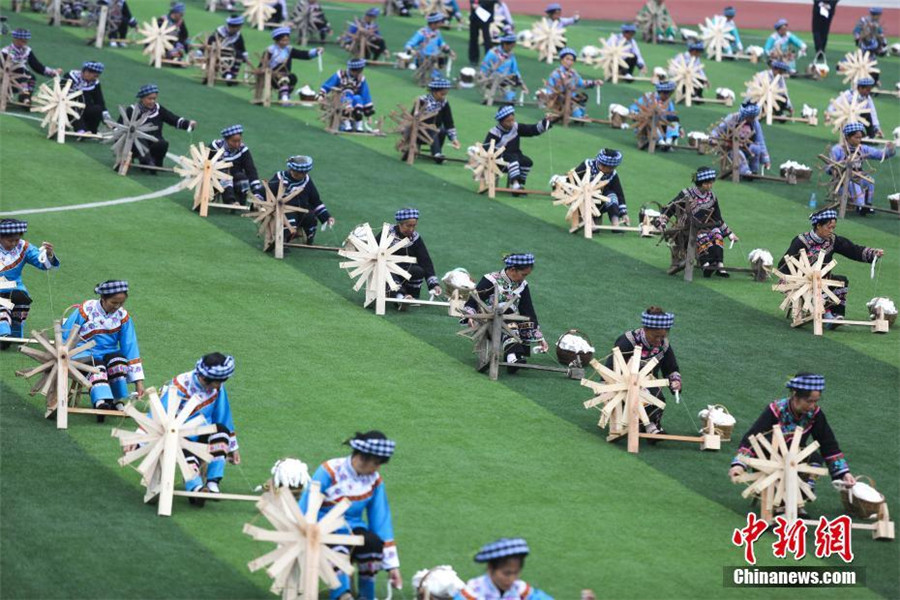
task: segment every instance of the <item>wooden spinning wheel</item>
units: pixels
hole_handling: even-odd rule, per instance
[[[435,72],[440,71],[440,63],[442,56],[439,54],[426,55],[420,51],[417,53],[416,68],[414,75],[414,80],[418,86],[427,87],[428,83],[433,80]]]
[[[573,77],[565,77],[557,80],[553,86],[550,86],[549,82],[545,81],[543,90],[539,94],[540,101],[544,109],[557,115],[559,115],[561,124],[567,127],[574,117],[574,111],[578,107],[573,96],[576,92],[577,88],[575,87]]]
[[[826,184],[828,191],[828,198],[832,201],[838,203],[838,214],[841,219],[845,216],[847,206],[850,200],[850,184],[864,182],[874,185],[874,181],[863,168],[864,160],[858,147],[852,151],[844,144],[845,158],[841,160],[836,160],[829,154],[819,154],[818,158],[823,162],[823,170],[829,178]]]
[[[592,390],[594,397],[583,404],[586,410],[600,406],[601,417],[597,425],[601,428],[609,428],[608,442],[626,435],[628,452],[636,454],[639,450],[639,422],[649,426],[650,421],[646,410],[646,406],[654,406],[661,409],[665,409],[665,403],[651,393],[651,389],[669,386],[668,379],[654,379],[651,374],[658,362],[658,358],[652,358],[641,368],[641,346],[636,346],[631,357],[626,363],[621,351],[617,346],[613,350],[613,369],[609,368],[594,358],[589,362],[603,382],[586,379],[581,380],[581,385]]]
[[[721,62],[723,54],[730,48],[735,39],[731,32],[731,26],[727,23],[727,19],[721,15],[716,15],[711,18],[706,18],[704,24],[700,24],[701,38],[704,44],[707,57],[712,58],[717,62]]]
[[[216,193],[224,192],[223,180],[231,180],[232,176],[225,171],[231,168],[232,163],[222,159],[225,151],[224,147],[219,149],[210,156],[210,149],[201,141],[200,143],[189,147],[190,156],[176,156],[174,160],[177,164],[174,171],[183,178],[182,187],[194,191],[194,201],[192,210],[199,211],[200,217],[207,217],[209,205]]]
[[[602,180],[603,173],[599,171],[596,177],[592,178],[590,174],[590,169],[586,169],[581,176],[573,170],[568,173],[565,181],[558,181],[552,193],[553,205],[564,205],[567,209],[566,219],[570,224],[570,233],[575,233],[579,228],[583,228],[584,237],[588,239],[592,238],[596,218],[601,216],[597,203],[606,203],[611,200],[603,194],[604,189],[608,184],[610,180]]]
[[[307,46],[310,37],[318,35],[318,30],[315,25],[315,13],[313,9],[309,4],[307,0],[298,0],[291,14],[291,21],[298,34],[301,46]]]
[[[178,39],[176,26],[165,21],[160,25],[155,18],[149,21],[141,24],[138,29],[138,33],[143,36],[137,43],[144,45],[143,54],[150,56],[150,63],[157,69],[161,68],[162,62],[168,52],[173,49]]]
[[[352,57],[357,58],[366,59],[369,55],[373,56],[378,52],[377,36],[374,30],[368,28],[363,20],[356,17],[352,23],[348,22],[348,28],[345,32],[342,37],[345,41],[342,44]],[[355,31],[351,33],[350,29],[355,27]]]
[[[146,114],[141,114],[137,108],[133,108],[130,117],[125,108],[120,105],[119,110],[122,123],[110,121],[106,124],[112,129],[107,141],[112,144],[112,150],[115,156],[115,167],[121,176],[127,174],[132,158],[133,149],[137,148],[138,152],[144,154],[149,150],[145,142],[156,142],[156,137],[148,132],[155,131],[155,126],[147,121]]]
[[[271,107],[272,89],[274,73],[269,64],[268,52],[263,52],[256,63],[258,66],[250,70],[253,77],[253,98],[250,104],[260,104],[265,107]]]
[[[634,115],[635,123],[634,127],[638,148],[642,149],[646,147],[649,153],[655,153],[658,137],[665,135],[668,117],[674,114],[656,100],[656,96],[652,91],[644,95],[645,102],[638,104],[638,112]]]
[[[784,506],[784,517],[789,523],[798,519],[798,509],[817,498],[806,479],[811,476],[821,476],[829,474],[826,468],[812,466],[807,462],[812,454],[820,447],[816,440],[801,449],[802,429],[795,429],[788,443],[780,427],[775,427],[771,433],[771,441],[767,435],[761,433],[749,437],[749,441],[757,457],[742,458],[753,471],[742,474],[737,481],[751,484],[742,493],[742,497],[759,496],[761,501],[761,518],[766,521],[771,521],[775,507]]]
[[[495,140],[491,141],[486,149],[483,144],[477,143],[468,149],[469,161],[465,167],[473,171],[473,179],[479,184],[478,194],[488,191],[488,197],[495,198],[497,180],[502,173],[501,168],[508,165],[502,157],[506,147],[495,147]]]
[[[620,69],[627,70],[628,66],[627,59],[631,58],[635,55],[629,51],[629,44],[625,39],[619,38],[612,42],[608,39],[600,38],[599,40],[600,44],[598,56],[589,62],[602,70],[604,79],[611,80],[615,84],[619,83]]]
[[[655,43],[657,37],[674,25],[674,24],[664,4],[660,3],[655,0],[649,0],[639,12],[635,19],[635,24],[641,32],[642,40]]]
[[[711,146],[719,161],[719,178],[724,179],[730,176],[733,182],[740,182],[740,168],[745,160],[743,156],[749,156],[752,132],[749,128],[745,128],[740,120],[735,120],[729,123],[722,134],[709,138],[715,141]]]
[[[289,221],[288,214],[298,214],[308,213],[308,210],[288,204],[294,198],[303,190],[299,187],[289,194],[285,193],[283,181],[279,181],[277,193],[273,193],[268,185],[264,185],[265,199],[260,199],[254,196],[251,197],[250,202],[255,210],[242,216],[250,218],[258,225],[258,236],[263,238],[263,252],[272,250],[276,259],[284,259],[284,231],[288,230],[291,236],[296,235],[296,228]]]
[[[204,80],[207,86],[214,87],[216,81],[223,80],[226,74],[232,71],[237,61],[237,57],[233,48],[222,44],[216,34],[212,42],[202,44],[203,55]],[[238,79],[232,79],[229,83],[237,83]]]
[[[27,379],[39,374],[41,376],[31,390],[30,395],[41,394],[47,398],[46,418],[56,412],[57,429],[67,429],[68,417],[69,379],[85,388],[92,387],[84,374],[100,372],[99,368],[78,361],[72,358],[93,347],[95,342],[91,341],[78,345],[80,340],[79,333],[80,326],[74,326],[70,332],[67,340],[63,341],[61,321],[57,320],[53,323],[53,338],[47,337],[43,331],[33,331],[32,335],[41,347],[40,349],[23,346],[19,348],[20,352],[42,364],[32,369],[17,371],[16,375]]]
[[[880,73],[880,69],[877,68],[877,60],[869,52],[858,49],[846,54],[843,60],[838,63],[837,68],[838,72],[843,75],[843,83],[851,83],[855,85],[856,81],[862,78],[869,77],[875,73]]]
[[[469,298],[474,300],[477,306],[475,313],[463,315],[473,324],[458,332],[460,336],[468,338],[474,342],[473,352],[478,356],[478,371],[488,368],[488,373],[491,380],[498,380],[499,368],[502,361],[502,343],[504,335],[521,344],[517,328],[517,323],[529,320],[529,317],[510,311],[515,302],[515,297],[505,301],[500,300],[499,290],[496,284],[489,304],[476,292],[471,293]]]
[[[772,124],[774,113],[779,106],[787,102],[787,96],[784,85],[784,79],[782,75],[777,75],[770,77],[768,72],[763,71],[755,74],[751,80],[746,83],[746,90],[743,95],[747,100],[760,106],[761,111],[765,116],[767,126]]]
[[[43,119],[40,127],[47,129],[47,137],[51,139],[55,136],[58,143],[64,143],[67,130],[71,119],[77,119],[79,114],[78,110],[85,108],[85,103],[75,100],[82,95],[80,89],[70,93],[72,81],[67,79],[64,87],[60,85],[60,79],[54,77],[52,87],[47,84],[41,84],[30,111],[43,113]]]
[[[358,291],[365,286],[365,308],[375,301],[377,315],[385,315],[386,289],[395,292],[401,287],[395,279],[395,275],[407,280],[411,277],[410,273],[402,267],[400,263],[416,263],[415,257],[398,254],[399,250],[407,247],[411,243],[408,238],[397,239],[391,232],[388,224],[383,224],[380,239],[376,240],[375,236],[369,224],[365,223],[348,236],[347,244],[338,252],[339,256],[349,259],[339,264],[340,268],[347,270],[350,277],[356,279],[353,291]]]
[[[9,104],[22,104],[16,97],[26,91],[28,80],[26,74],[17,72],[15,66],[11,60],[0,60],[2,64],[2,71],[0,71],[0,103],[0,112],[5,112]]]
[[[517,77],[494,71],[487,74],[477,71],[475,78],[475,83],[481,93],[486,105],[491,107],[499,99],[503,99],[505,92],[513,88],[518,84]]]
[[[388,117],[398,125],[392,133],[400,133],[400,138],[395,147],[401,154],[402,159],[409,165],[414,164],[416,156],[419,154],[421,145],[431,146],[439,129],[435,124],[428,121],[438,115],[437,111],[426,111],[422,100],[418,98],[412,111],[408,111],[401,105],[397,105],[398,111],[392,111]]]
[[[118,461],[121,467],[141,460],[136,470],[141,474],[141,483],[147,488],[143,502],[147,503],[158,497],[157,515],[162,516],[171,516],[177,465],[185,482],[196,477],[199,471],[188,462],[186,452],[205,462],[210,462],[213,457],[209,452],[207,444],[193,441],[188,438],[215,433],[216,425],[208,424],[202,415],[193,413],[202,400],[195,395],[182,403],[173,385],[166,388],[165,407],[154,387],[147,390],[150,411],[149,415],[136,409],[132,403],[126,404],[124,411],[140,426],[137,431],[112,429],[112,436],[117,438],[126,452]]]
[[[300,509],[296,499],[288,488],[278,488],[263,495],[255,505],[274,529],[264,529],[248,523],[244,525],[243,532],[258,541],[276,543],[276,549],[248,563],[251,573],[264,568],[273,581],[270,592],[281,595],[282,600],[313,599],[319,596],[319,578],[332,590],[339,586],[338,571],[351,576],[354,572],[349,556],[335,551],[332,546],[361,546],[364,542],[363,536],[339,533],[350,530],[344,516],[351,502],[344,497],[319,520],[319,512],[324,501],[320,482],[314,481],[310,484],[308,505],[305,515]]]
[[[845,95],[841,94],[831,102],[826,113],[832,125],[832,131],[836,132],[840,132],[846,124],[853,122],[859,122],[863,124],[867,127],[871,124],[869,119],[870,115],[870,110],[867,103],[861,98],[855,95],[848,99]]]
[[[542,18],[534,23],[531,30],[532,36],[532,47],[538,51],[540,62],[553,63],[557,56],[558,51],[566,46],[567,42],[565,34],[567,29],[557,22],[546,18]]]
[[[321,97],[319,101],[319,118],[325,125],[325,129],[331,133],[337,133],[340,129],[341,121],[344,119],[345,111],[348,105],[342,98],[342,92],[336,88]]]
[[[825,253],[819,253],[814,263],[810,261],[805,249],[801,249],[799,258],[784,256],[788,274],[777,273],[779,280],[772,289],[785,295],[779,310],[789,310],[792,320],[792,328],[813,320],[815,335],[822,335],[823,321],[825,310],[823,296],[835,304],[839,304],[840,300],[831,289],[843,287],[842,281],[825,278],[837,263],[833,260],[824,265]]]
[[[263,31],[266,25],[277,10],[270,0],[241,0],[244,7],[244,16],[251,25],[259,31]]]
[[[682,53],[669,61],[667,71],[668,69],[669,80],[676,84],[675,95],[675,103],[684,102],[686,106],[691,107],[695,88],[701,88],[705,86],[706,80],[703,76],[703,68],[702,64],[695,60],[687,57]]]

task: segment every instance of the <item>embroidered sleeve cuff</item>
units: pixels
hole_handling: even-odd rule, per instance
[[[667,376],[670,382],[679,381],[679,383],[682,379],[681,373],[676,371]]]
[[[875,256],[875,249],[867,247],[863,251],[863,255],[865,262],[871,262]]]
[[[400,567],[399,557],[396,545],[393,541],[387,541],[384,543],[382,565],[384,570],[389,570],[396,569]]]
[[[133,383],[137,381],[141,381],[145,379],[143,368],[141,362],[135,364],[129,365],[128,369],[127,378],[129,383]]]
[[[436,276],[432,276],[427,279],[427,284],[429,288],[433,288],[439,285],[440,281]]]
[[[456,141],[458,138],[457,130],[454,128],[452,128],[448,130],[448,136],[451,141]]]
[[[229,437],[228,446],[228,454],[232,453],[238,450],[239,446],[237,441],[236,436],[233,432]]]

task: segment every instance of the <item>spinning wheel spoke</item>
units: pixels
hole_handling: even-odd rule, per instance
[[[531,30],[532,36],[532,47],[538,51],[539,55],[539,61],[552,64],[559,49],[563,48],[568,44],[565,35],[567,29],[557,22],[546,18],[543,18],[534,23]]]

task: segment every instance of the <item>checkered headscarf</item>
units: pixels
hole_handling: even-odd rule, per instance
[[[691,51],[703,51],[705,47],[703,43],[704,42],[692,42],[688,44],[688,50]]]
[[[759,116],[760,112],[760,108],[758,104],[748,102],[740,105],[739,115],[741,119],[745,119],[749,117],[755,117]]]
[[[776,30],[783,26],[788,25],[788,23],[787,19],[781,18],[776,21],[773,27]]]
[[[674,324],[675,315],[673,313],[655,314],[651,314],[644,312],[641,316],[641,321],[642,327],[652,329],[671,329]]]
[[[395,450],[396,442],[389,439],[352,439],[348,442],[350,447],[362,453],[385,458],[390,458]]]
[[[790,71],[790,65],[783,61],[776,60],[771,62],[771,66],[773,69],[777,69],[785,71]]]
[[[136,96],[136,97],[140,99],[152,94],[159,94],[159,87],[155,84],[148,84],[141,86]]]
[[[871,87],[875,85],[875,80],[871,77],[862,77],[856,81],[856,86],[859,87],[864,86]]]
[[[697,170],[695,177],[695,182],[698,183],[715,180],[717,175],[716,170],[712,168],[708,167],[702,167]]]
[[[866,129],[862,123],[854,121],[846,124],[842,130],[844,136],[848,136],[856,132],[864,132]]]
[[[380,16],[380,9],[376,8],[371,8],[365,12],[365,16],[376,17]]]
[[[347,68],[350,70],[357,70],[364,69],[366,65],[366,60],[361,58],[355,58],[347,61]]]
[[[529,253],[517,253],[513,254],[510,254],[504,257],[504,264],[508,267],[522,267],[534,265],[535,259],[533,254]]]
[[[428,15],[427,14],[426,21],[428,24],[439,23],[443,22],[446,18],[445,15],[439,12],[435,12]]]
[[[272,31],[271,36],[273,40],[277,40],[278,38],[286,35],[290,37],[291,31],[291,27],[277,27]]]
[[[24,234],[27,230],[27,223],[28,222],[16,219],[3,219],[0,223],[0,235]]]
[[[236,124],[227,127],[221,130],[221,135],[224,140],[230,137],[235,135],[242,134],[244,130],[242,124]]]
[[[98,284],[94,287],[94,292],[102,296],[108,295],[112,295],[120,293],[128,293],[129,289],[128,282],[125,280],[108,280]]]
[[[666,92],[670,93],[674,92],[676,86],[674,82],[669,81],[660,82],[654,85],[657,92]]]
[[[824,391],[825,387],[825,375],[813,374],[795,376],[786,383],[786,387],[790,389],[797,390]]]
[[[498,40],[501,43],[517,43],[517,38],[515,34],[509,33],[500,37]]]
[[[733,6],[729,6],[724,9],[723,14],[726,17],[730,18],[735,16],[736,14],[736,10]]]
[[[569,47],[565,47],[559,51],[559,59],[562,60],[565,56],[569,55],[576,59],[577,59],[577,53],[573,48]]]
[[[174,2],[171,6],[169,13],[179,13],[183,14],[185,11],[185,4],[181,2]]]
[[[420,213],[418,209],[412,208],[405,208],[398,210],[395,214],[395,219],[399,224],[399,222],[411,219],[419,219]]]
[[[511,105],[505,105],[500,108],[497,112],[495,116],[495,120],[499,122],[508,116],[515,113],[515,107]]]
[[[104,64],[102,62],[92,61],[88,61],[83,63],[82,68],[83,71],[86,70],[95,72],[99,74],[102,74],[105,68]]]
[[[232,15],[226,19],[226,25],[231,26],[243,25],[245,21],[243,15]]]
[[[289,158],[286,164],[287,168],[291,170],[305,173],[311,171],[313,164],[313,160],[310,156],[297,155]]]
[[[517,556],[527,556],[530,552],[527,542],[522,538],[502,538],[493,542],[484,545],[474,557],[475,562],[483,563],[502,558]]]
[[[621,32],[624,33],[635,33],[637,30],[636,25],[629,23],[625,24],[622,24],[620,28]]]
[[[549,13],[557,11],[562,10],[561,4],[559,3],[551,3],[546,7],[545,12],[545,13]]]
[[[18,39],[27,40],[31,39],[31,32],[26,29],[19,28],[12,31],[12,39]]]
[[[837,220],[838,216],[837,212],[832,209],[827,209],[810,214],[809,218],[812,225],[814,226],[822,222],[826,222],[832,220]]]
[[[227,355],[223,365],[211,366],[206,364],[203,358],[199,359],[195,365],[195,369],[198,374],[203,377],[210,380],[217,380],[224,381],[231,377],[235,369],[235,362],[233,356]]]
[[[883,13],[883,9],[880,7],[872,7],[868,10],[871,15],[880,15]]]
[[[623,157],[622,153],[613,149],[602,149],[596,156],[596,161],[603,166],[616,167],[621,164]]]
[[[442,78],[438,78],[434,79],[428,83],[428,88],[431,90],[436,90],[449,89],[453,86],[449,80]]]

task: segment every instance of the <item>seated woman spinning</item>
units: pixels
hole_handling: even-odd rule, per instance
[[[474,557],[475,562],[486,564],[486,573],[476,578],[470,579],[464,588],[455,596],[455,600],[553,600],[550,596],[540,590],[533,587],[519,578],[530,550],[525,539],[520,538],[503,538],[484,545]]]
[[[399,558],[394,538],[392,518],[383,480],[379,472],[380,467],[389,462],[395,450],[396,443],[376,429],[365,433],[358,433],[346,442],[352,450],[351,455],[332,459],[321,464],[313,476],[313,481],[318,481],[325,499],[317,517],[322,518],[337,503],[346,497],[351,503],[344,516],[353,534],[364,536],[364,545],[350,548],[342,546],[333,547],[335,551],[350,555],[351,561],[358,564],[358,599],[375,600],[375,578],[379,570],[387,570],[392,587],[402,588]],[[338,573],[341,586],[328,592],[330,600],[352,600],[350,577],[343,573]],[[305,513],[309,502],[309,485],[299,500],[300,509]],[[351,533],[345,530],[338,533]]]
[[[811,263],[815,263],[820,253],[825,253],[823,264],[829,264],[835,252],[857,262],[870,262],[876,257],[881,257],[884,253],[883,249],[866,247],[855,244],[847,238],[835,235],[837,212],[832,209],[825,209],[809,215],[812,229],[796,236],[778,264],[778,270],[782,273],[788,273],[785,256],[799,257],[802,250],[805,250]],[[827,278],[843,282],[843,286],[831,290],[840,301],[836,305],[825,296],[825,319],[843,319],[846,311],[846,298],[850,281],[846,276],[830,273]],[[828,322],[825,327],[832,329],[840,325]]]
[[[788,396],[769,404],[743,437],[737,454],[731,464],[728,475],[734,481],[747,470],[746,459],[757,457],[749,441],[751,436],[761,433],[766,433],[779,426],[784,435],[792,438],[796,429],[802,431],[801,445],[808,445],[810,437],[819,443],[821,452],[817,451],[810,456],[809,463],[818,466],[822,463],[823,457],[833,480],[841,480],[850,487],[857,482],[850,471],[847,461],[819,404],[825,388],[825,377],[819,374],[799,373],[785,384],[790,391]],[[815,482],[811,478],[806,483],[814,488]]]
[[[660,359],[652,373],[657,378],[661,375],[669,380],[669,388],[673,393],[681,390],[682,380],[675,354],[668,340],[668,334],[674,323],[674,314],[665,312],[661,307],[651,306],[641,314],[641,328],[625,332],[616,341],[614,346],[620,349],[626,361],[630,360],[637,346],[641,346],[641,369],[653,358]],[[666,433],[660,424],[664,410],[655,406],[647,406],[647,414],[651,422],[648,426],[640,425],[641,429],[649,433]],[[654,388],[651,393],[665,403],[661,388]],[[613,368],[613,356],[609,355],[605,366]]]
[[[530,321],[518,322],[517,327],[518,340],[504,335],[501,341],[501,348],[507,363],[526,363],[531,351],[530,344],[534,343],[538,344],[542,352],[547,352],[548,345],[542,334],[526,278],[532,272],[534,265],[534,255],[529,253],[508,254],[504,259],[505,268],[500,271],[489,273],[483,276],[477,285],[475,292],[482,301],[489,305],[493,303],[495,290],[499,293],[498,303],[512,302],[505,314],[518,314],[529,317]],[[479,308],[477,302],[470,296],[464,307],[464,312],[469,315],[477,313]],[[508,367],[508,373],[513,374],[518,370],[514,367]],[[473,324],[464,317],[460,322]]]
[[[687,227],[692,220],[695,229],[697,262],[702,265],[704,278],[710,278],[714,272],[717,276],[726,278],[731,276],[724,268],[724,237],[736,242],[738,238],[723,220],[717,198],[711,190],[716,179],[716,171],[708,167],[700,167],[694,177],[694,185],[681,191],[663,210],[660,219],[664,225],[672,217],[677,216],[680,211],[686,211],[689,219],[683,226]]]
[[[77,306],[62,326],[63,339],[68,339],[74,326],[79,326],[78,337],[86,342],[93,341],[96,345],[74,358],[100,368],[99,372],[88,376],[91,383],[90,396],[93,408],[121,410],[128,395],[127,384],[132,382],[139,397],[144,395],[144,374],[133,320],[124,305],[128,298],[129,288],[128,282],[123,280],[107,280],[94,288],[100,299],[90,299]],[[98,415],[98,421],[103,422],[103,415]]]

